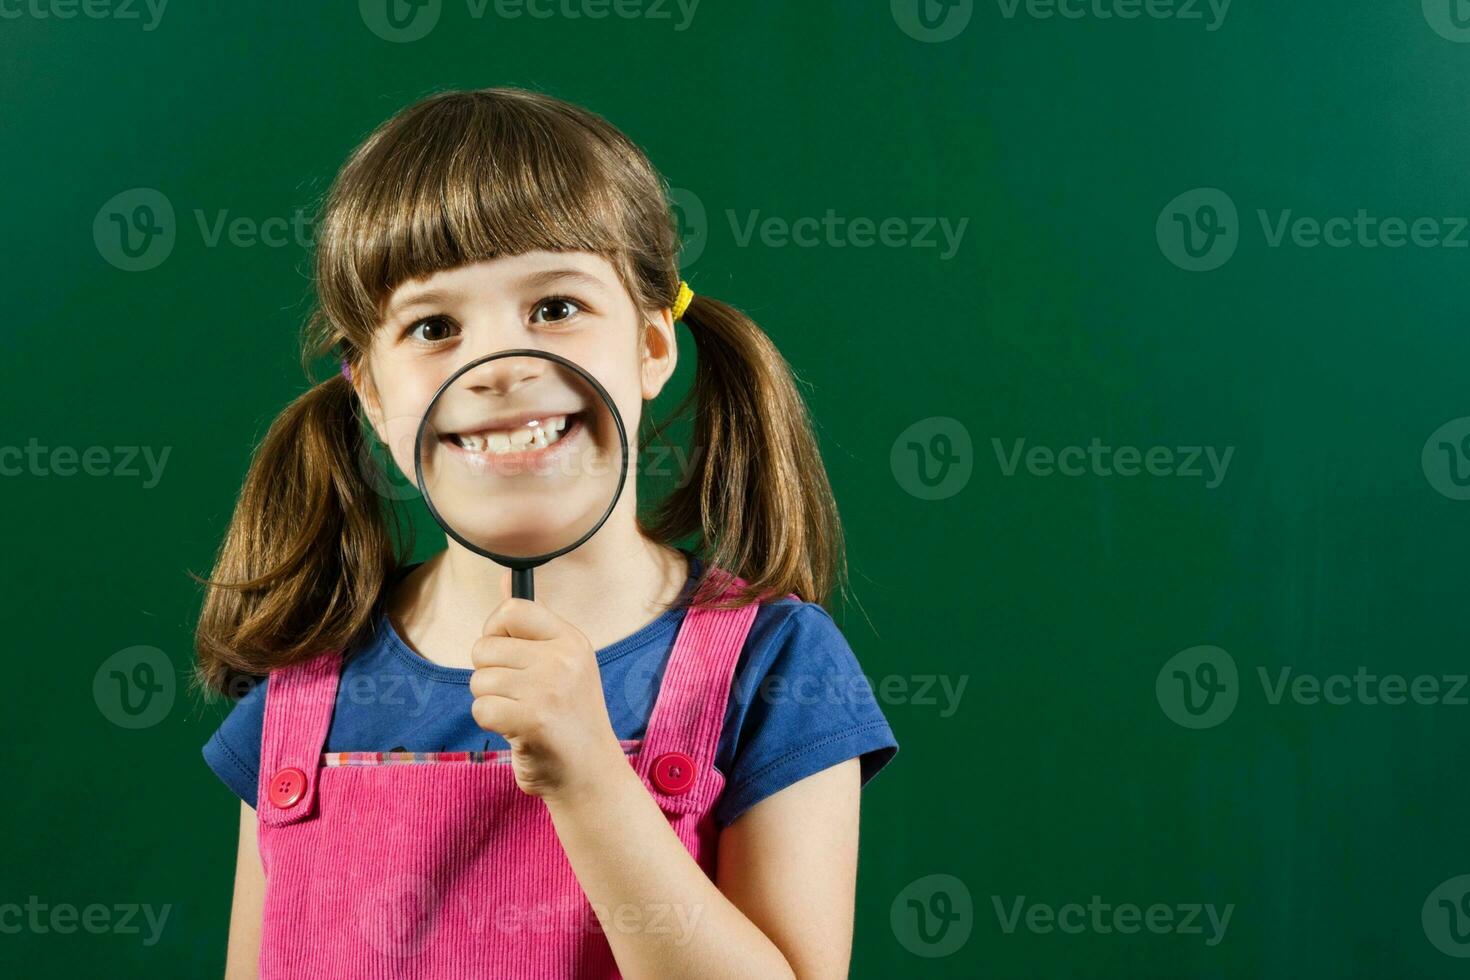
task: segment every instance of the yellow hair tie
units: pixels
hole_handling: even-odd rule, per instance
[[[672,307],[672,316],[675,321],[680,320],[694,298],[694,294],[686,282],[681,279],[678,295]]]

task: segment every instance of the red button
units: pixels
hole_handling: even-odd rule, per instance
[[[306,778],[303,771],[294,767],[280,769],[270,780],[268,791],[270,801],[278,808],[289,808],[301,799],[304,794],[306,786]]]
[[[670,795],[682,795],[692,787],[695,777],[695,766],[691,757],[681,752],[670,752],[661,755],[655,760],[652,769],[652,778],[655,785],[660,791]]]

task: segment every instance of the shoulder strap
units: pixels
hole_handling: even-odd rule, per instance
[[[692,813],[708,806],[718,791],[713,766],[720,739],[734,673],[759,607],[755,602],[733,609],[689,608],[678,632],[640,750],[636,769],[645,782],[649,782],[665,811]],[[667,792],[668,780],[659,770],[680,754],[692,761],[693,783],[685,792]],[[745,586],[745,582],[731,575],[724,596]]]
[[[267,686],[257,790],[256,811],[260,820],[267,825],[278,826],[298,821],[312,812],[320,769],[320,760],[335,704],[340,666],[340,651],[328,651],[303,662],[272,671]],[[289,806],[281,806],[272,801],[271,786],[287,770],[297,770],[304,779],[304,788]]]

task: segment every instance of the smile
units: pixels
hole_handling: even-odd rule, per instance
[[[441,437],[441,442],[469,458],[483,460],[493,458],[497,462],[517,462],[532,463],[550,456],[553,450],[573,441],[584,428],[582,412],[563,415],[551,415],[528,419],[511,428],[489,428],[451,434]]]

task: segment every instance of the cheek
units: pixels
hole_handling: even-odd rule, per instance
[[[405,477],[412,479],[414,471],[414,446],[419,422],[418,418],[396,417],[386,420],[381,436],[393,460]]]
[[[627,435],[630,454],[636,447],[636,438],[642,410],[642,379],[640,366],[637,358],[619,359],[606,358],[592,364],[578,362],[606,388],[608,395],[621,416]]]
[[[412,478],[414,469],[414,449],[419,427],[433,393],[433,389],[421,390],[410,382],[393,382],[380,386],[382,417],[379,434],[393,459],[405,476]],[[430,432],[425,435],[426,440],[433,437]]]

